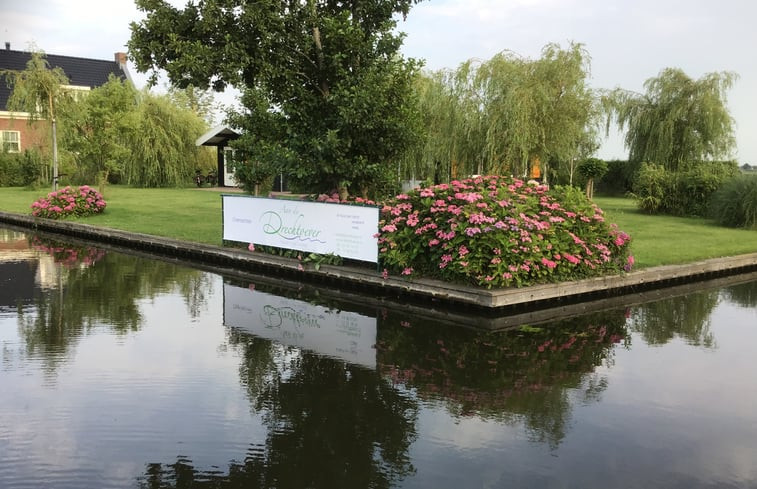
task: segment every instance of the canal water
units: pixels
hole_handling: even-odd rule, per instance
[[[312,287],[280,286],[273,277],[242,281],[179,265],[0,229],[0,488],[594,488],[757,488],[757,281],[744,282],[542,324],[524,324],[498,333],[471,328],[466,320],[423,317],[369,300],[342,302]]]

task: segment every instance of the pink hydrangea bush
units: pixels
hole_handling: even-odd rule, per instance
[[[509,177],[485,176],[418,189],[400,195],[383,207],[378,236],[381,262],[389,271],[403,275],[421,275],[491,287],[523,286],[539,283],[570,280],[629,271],[633,261],[629,248],[630,236],[605,221],[602,211],[592,203],[578,190],[567,187],[552,189]]]
[[[33,216],[45,218],[56,219],[72,216],[83,217],[103,212],[106,207],[106,203],[101,194],[87,185],[84,185],[77,188],[67,186],[55,192],[51,192],[45,197],[41,198],[34,202],[31,206]]]

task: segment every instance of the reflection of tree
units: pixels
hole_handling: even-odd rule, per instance
[[[77,256],[86,257],[90,266],[77,266],[71,261],[57,268],[57,287],[43,289],[35,301],[34,310],[19,312],[20,335],[25,342],[28,355],[40,357],[45,360],[48,372],[52,372],[70,351],[80,337],[96,326],[105,325],[120,334],[138,330],[142,321],[138,300],[177,289],[183,292],[189,308],[199,309],[199,303],[190,301],[205,301],[204,296],[194,293],[195,288],[207,288],[209,284],[199,276],[206,275],[201,272],[164,262],[142,259],[115,253],[93,253],[85,250],[77,252]],[[95,262],[88,260],[93,256],[99,256]],[[65,245],[54,245],[55,250]]]
[[[710,329],[710,316],[719,299],[719,291],[706,291],[657,301],[634,308],[632,315],[631,327],[634,332],[640,333],[645,342],[651,345],[662,345],[677,337],[684,339],[687,343],[698,346],[715,347],[715,341]]]
[[[412,472],[408,450],[415,437],[417,406],[413,400],[396,389],[376,372],[273,343],[236,330],[231,330],[229,340],[243,355],[244,360],[240,368],[240,379],[248,389],[253,409],[261,413],[269,432],[263,445],[251,445],[244,462],[230,462],[227,473],[207,472],[194,468],[191,461],[180,456],[174,464],[150,464],[141,485],[152,489],[165,488],[388,488]]]
[[[380,329],[380,338],[377,343],[379,367],[382,373],[391,377],[393,381],[414,388],[422,397],[441,400],[455,416],[479,416],[511,423],[524,422],[532,438],[556,446],[566,435],[572,402],[586,402],[597,399],[606,386],[606,381],[591,374],[596,367],[610,360],[613,344],[621,341],[626,336],[622,311],[603,315],[587,316],[535,328],[528,327],[502,332],[484,332],[420,322],[410,323],[398,317],[387,316]]]
[[[730,286],[724,289],[723,292],[724,297],[731,302],[745,308],[753,308],[757,307],[757,281],[752,281],[752,282]]]

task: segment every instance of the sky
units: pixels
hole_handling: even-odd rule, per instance
[[[750,0],[425,0],[415,6],[398,28],[407,34],[402,51],[406,56],[424,60],[428,70],[452,68],[471,58],[486,60],[499,52],[507,50],[536,60],[545,44],[556,43],[566,48],[570,42],[583,43],[591,58],[590,86],[597,89],[621,88],[643,93],[645,80],[656,76],[666,67],[680,68],[693,79],[710,72],[733,71],[740,76],[727,95],[729,109],[735,121],[736,150],[733,156],[741,163],[757,164],[757,29],[753,28],[757,13],[757,2]],[[130,36],[129,23],[143,18],[131,0],[38,0],[23,2],[0,0],[0,29],[3,43],[10,42],[12,49],[28,49],[31,43],[48,53],[111,60],[116,51],[123,51]],[[620,133],[612,132],[604,141],[596,156],[606,159],[625,159],[627,155]],[[147,80],[130,65],[130,71],[137,85]],[[217,98],[222,103],[233,103],[233,94]],[[176,5],[183,5],[184,0],[171,0]]]

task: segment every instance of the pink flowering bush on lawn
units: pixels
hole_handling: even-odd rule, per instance
[[[389,271],[404,275],[418,275],[435,277],[450,281],[471,283],[488,287],[524,286],[538,283],[563,281],[630,271],[633,261],[629,248],[630,236],[605,221],[602,211],[587,199],[581,191],[568,187],[557,187],[551,190],[544,186],[531,184],[509,177],[485,176],[418,189],[400,195],[383,207],[378,238],[381,262]]]
[[[64,218],[70,216],[83,217],[103,212],[106,207],[106,203],[101,194],[88,186],[84,185],[75,189],[69,186],[64,187],[56,192],[51,192],[45,197],[39,199],[31,205],[33,216],[38,217],[54,219]]]

